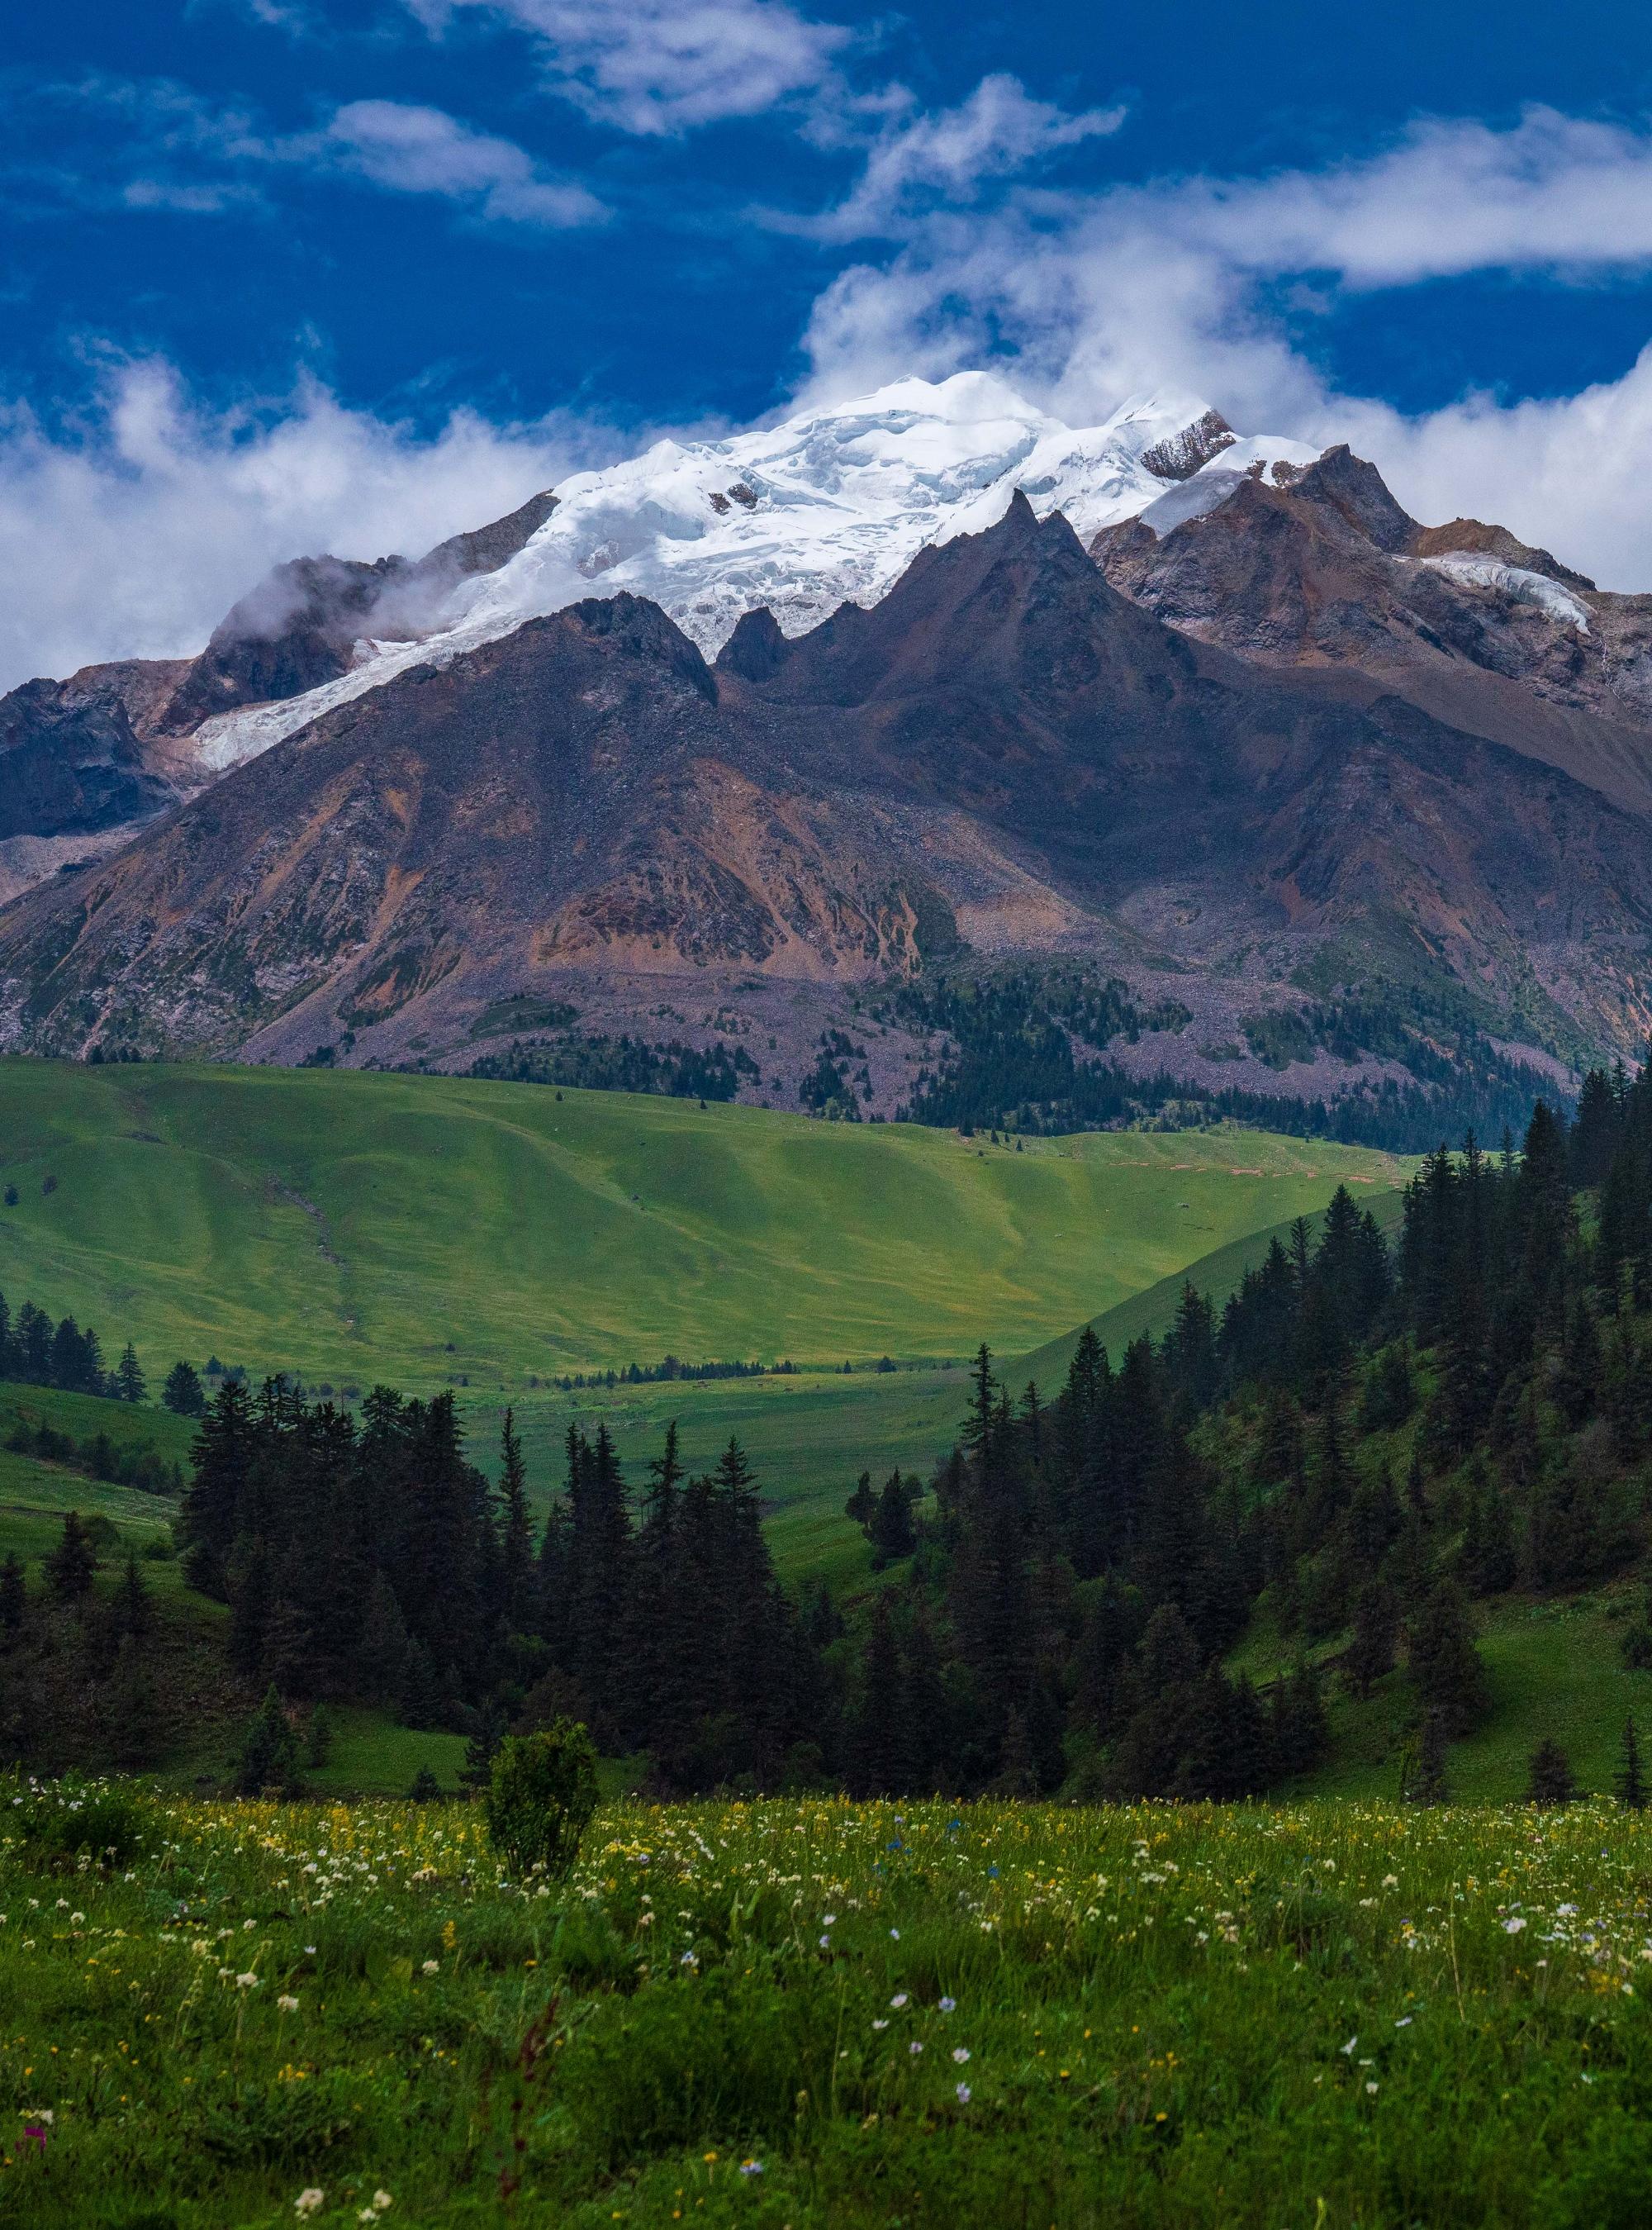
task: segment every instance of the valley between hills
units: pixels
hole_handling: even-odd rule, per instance
[[[1411,1163],[1380,1152],[1250,1132],[1094,1134],[999,1144],[910,1125],[852,1125],[662,1098],[441,1079],[295,1070],[0,1061],[0,1116],[17,1204],[0,1212],[0,1291],[48,1294],[81,1321],[132,1337],[152,1377],[178,1355],[263,1375],[291,1370],[320,1392],[457,1388],[482,1460],[491,1463],[502,1407],[515,1408],[541,1509],[560,1473],[566,1426],[604,1419],[634,1469],[675,1415],[693,1461],[709,1460],[736,1431],[759,1467],[782,1563],[853,1576],[865,1556],[841,1503],[866,1461],[928,1469],[956,1431],[967,1359],[980,1339],[1058,1384],[1077,1324],[1153,1298],[1123,1337],[1168,1321],[1186,1266],[1212,1257],[1213,1291],[1232,1286],[1277,1227],[1320,1212],[1340,1182],[1392,1210]],[[763,1363],[762,1376],[560,1389],[554,1381],[657,1367],[670,1355],[688,1364]]]

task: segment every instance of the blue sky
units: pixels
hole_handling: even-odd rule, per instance
[[[324,543],[366,555],[472,524],[573,465],[623,453],[658,430],[743,423],[809,398],[996,359],[1069,418],[1097,417],[1135,388],[1163,384],[1209,396],[1244,429],[1354,440],[1423,512],[1492,511],[1621,585],[1652,585],[1652,542],[1639,493],[1652,448],[1652,16],[1637,6],[1176,0],[1098,7],[795,5],[768,0],[90,0],[77,9],[16,12],[0,75],[0,563],[14,605],[0,632],[0,681],[120,649],[185,649],[264,564]]]

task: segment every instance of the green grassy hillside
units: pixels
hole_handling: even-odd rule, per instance
[[[963,1357],[983,1336],[1006,1352],[1026,1350],[1250,1232],[1320,1206],[1343,1176],[1388,1185],[1400,1166],[1377,1152],[1248,1134],[1090,1136],[1000,1148],[915,1125],[834,1125],[755,1109],[440,1078],[222,1067],[85,1067],[10,1059],[0,1063],[0,1140],[17,1204],[0,1210],[0,1287],[96,1324],[110,1342],[131,1331],[151,1370],[179,1355],[299,1370],[312,1380],[524,1387],[531,1376],[660,1358]]]
[[[1220,1309],[1250,1270],[1261,1265],[1274,1241],[1289,1243],[1295,1215],[1274,1226],[1256,1230],[1218,1248],[1087,1320],[1115,1362],[1126,1347],[1146,1333],[1159,1338],[1171,1325],[1186,1286],[1190,1283]],[[1023,1357],[1015,1366],[1017,1379],[1032,1378],[1041,1388],[1053,1388],[1064,1378],[1084,1326],[1075,1326]],[[1356,1196],[1392,1241],[1403,1218],[1403,1195],[1395,1186],[1360,1187]],[[1316,1229],[1321,1219],[1315,1215],[1308,1220]]]

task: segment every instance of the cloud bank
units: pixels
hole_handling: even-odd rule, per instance
[[[289,395],[238,410],[215,413],[191,400],[170,366],[139,363],[111,366],[94,404],[75,427],[51,431],[25,408],[0,410],[0,575],[9,591],[0,603],[0,689],[42,674],[61,677],[86,662],[129,656],[177,654],[199,649],[217,618],[273,564],[300,554],[418,554],[449,535],[501,516],[569,472],[608,461],[630,444],[575,419],[501,426],[460,410],[433,437],[343,405],[315,381],[302,379]]]

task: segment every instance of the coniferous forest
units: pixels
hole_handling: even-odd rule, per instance
[[[606,1430],[570,1429],[548,1518],[539,1524],[509,1414],[494,1486],[466,1453],[452,1395],[413,1399],[381,1387],[354,1414],[283,1381],[223,1382],[202,1418],[178,1527],[189,1580],[228,1608],[222,1649],[249,1696],[271,1687],[293,1705],[359,1700],[468,1737],[478,1772],[502,1733],[575,1716],[667,1793],[730,1788],[1235,1797],[1282,1785],[1324,1756],[1331,1684],[1358,1696],[1401,1666],[1415,1698],[1415,1777],[1424,1788],[1485,1707],[1475,1607],[1512,1589],[1572,1589],[1637,1565],[1647,1550],[1646,1460],[1652,1452],[1652,1073],[1591,1075],[1572,1123],[1540,1102],[1520,1142],[1432,1153],[1409,1187],[1393,1241],[1341,1189],[1317,1229],[1300,1222],[1219,1308],[1188,1286],[1170,1330],[1112,1356],[1086,1331],[1059,1387],[1006,1385],[983,1346],[955,1445],[924,1479],[868,1465],[845,1505],[871,1543],[877,1585],[852,1601],[781,1589],[764,1538],[762,1485],[733,1442],[708,1473],[685,1466],[673,1426],[642,1477],[626,1478]],[[8,1575],[9,1695],[87,1588],[73,1542],[65,1544],[38,1602]],[[105,1674],[145,1621],[137,1568],[93,1651]],[[1260,1618],[1287,1666],[1258,1689],[1225,1662]],[[18,1747],[48,1762],[97,1737],[10,1712]],[[1652,1660],[1652,1628],[1639,1621],[1624,1645]]]

